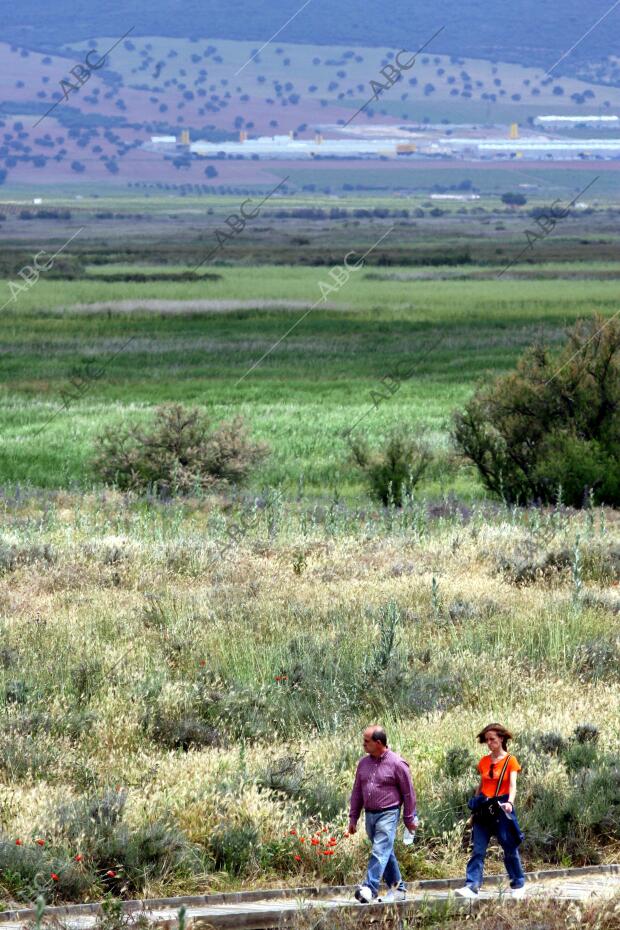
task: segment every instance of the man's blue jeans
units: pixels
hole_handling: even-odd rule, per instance
[[[504,862],[510,881],[510,885],[512,889],[521,888],[525,883],[525,878],[517,846],[511,833],[507,827],[507,818],[500,815],[495,832],[484,823],[474,822],[473,829],[473,853],[467,865],[466,874],[466,885],[476,891],[481,887],[483,880],[484,861],[491,836],[495,834],[504,852]]]
[[[365,812],[365,826],[368,837],[372,844],[372,849],[366,877],[364,884],[371,888],[374,896],[378,894],[382,876],[388,888],[396,886],[405,889],[397,860],[394,854],[393,849],[400,813],[400,808],[377,813]]]

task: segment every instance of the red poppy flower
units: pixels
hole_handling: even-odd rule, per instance
[[[315,846],[320,844],[320,842],[318,839],[314,838],[312,838],[311,843],[311,845]]]
[[[297,835],[297,833],[296,829],[291,829],[290,831],[290,835]]]
[[[295,855],[294,858],[297,861],[302,861],[302,857],[299,855]]]
[[[206,665],[206,661],[204,660],[200,660],[199,662],[199,666],[201,667],[205,667]]]
[[[346,838],[350,837],[350,833],[348,831],[343,834],[345,838]]]
[[[59,876],[56,873],[52,872],[51,875],[52,880],[57,881],[59,880]]]
[[[306,837],[305,836],[302,836],[298,838],[301,843],[304,843],[306,839]]]
[[[15,842],[16,845],[21,846],[22,844],[22,843],[21,839],[17,838]]]
[[[74,860],[78,862],[81,862],[83,859],[83,855],[79,854],[77,854],[74,856]]]
[[[113,869],[112,871],[111,869],[107,871],[106,874],[109,877],[116,877],[116,873],[117,874]]]
[[[36,842],[38,845],[43,846],[45,845],[45,840],[41,839],[37,839]]]

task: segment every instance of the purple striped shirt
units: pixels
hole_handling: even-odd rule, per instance
[[[403,818],[406,824],[411,822],[416,812],[416,797],[408,764],[394,752],[388,749],[378,760],[369,755],[364,756],[358,764],[350,804],[349,819],[356,824],[362,810],[380,810],[391,807],[403,805]]]

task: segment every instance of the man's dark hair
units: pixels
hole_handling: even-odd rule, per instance
[[[378,727],[373,730],[372,735],[373,740],[381,743],[382,745],[387,746],[387,735],[385,729],[381,727]]]

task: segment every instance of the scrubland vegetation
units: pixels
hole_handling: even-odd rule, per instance
[[[498,281],[499,263],[398,265],[403,239],[313,312],[255,368],[250,368],[317,301],[334,253],[342,262],[344,231],[339,229],[321,267],[231,265],[227,257],[199,281],[188,278],[191,263],[134,265],[115,253],[68,262],[5,310],[2,405],[0,573],[0,871],[0,896],[5,903],[145,896],[267,885],[356,882],[368,855],[363,835],[346,836],[347,805],[364,725],[378,719],[412,767],[422,823],[413,847],[397,846],[406,878],[460,875],[467,855],[463,834],[479,749],[473,738],[483,724],[498,718],[517,733],[514,749],[523,766],[518,798],[526,867],[613,862],[620,847],[620,593],[620,522],[590,470],[599,460],[576,454],[591,494],[568,493],[558,452],[544,505],[486,484],[453,443],[454,411],[493,414],[512,382],[528,397],[527,376],[547,383],[571,323],[617,312],[614,262],[519,265]],[[577,393],[590,429],[597,394],[582,367],[568,366],[555,391],[538,392],[562,436],[566,423],[554,401]],[[605,456],[616,456],[616,381],[604,375]],[[509,375],[525,349],[546,342],[544,360]],[[367,248],[381,231],[365,229],[348,247]],[[614,927],[612,910],[581,918],[601,926]],[[386,461],[403,480],[385,495]],[[491,910],[479,917],[482,928],[505,926]],[[493,852],[488,868],[503,871]],[[487,387],[504,375],[501,392]]]
[[[480,503],[469,507],[449,499],[434,504],[408,499],[401,509],[286,502],[277,492],[227,501],[212,497],[164,502],[115,493],[19,492],[4,495],[0,595],[2,605],[1,690],[3,701],[1,890],[5,899],[29,900],[38,888],[54,899],[80,899],[108,892],[128,896],[207,890],[233,885],[355,881],[366,855],[362,837],[346,837],[346,804],[365,722],[383,719],[394,747],[410,761],[419,795],[422,827],[415,846],[398,848],[407,877],[454,875],[462,868],[465,801],[475,782],[475,732],[486,719],[503,719],[518,733],[515,750],[523,765],[518,808],[527,834],[525,863],[588,863],[612,860],[618,848],[620,743],[618,716],[620,533],[614,511],[520,508]]]

